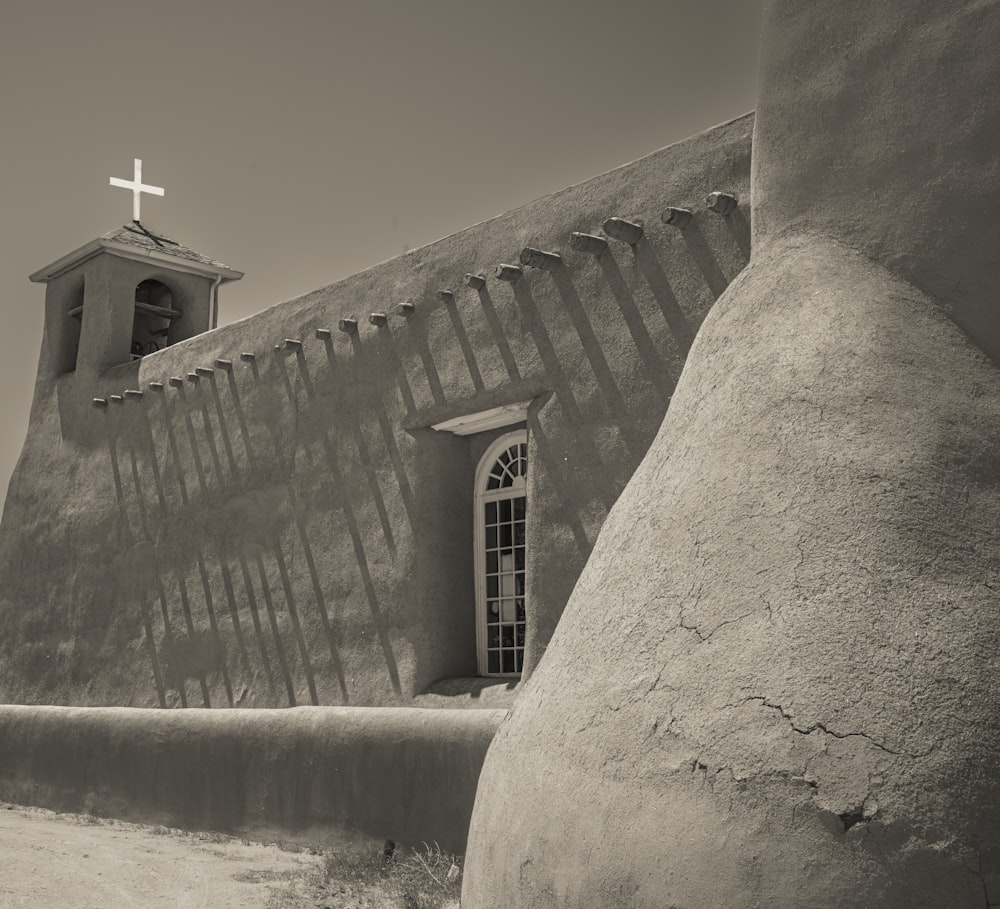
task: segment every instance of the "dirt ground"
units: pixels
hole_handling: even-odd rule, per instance
[[[322,857],[210,834],[197,834],[0,804],[0,908],[5,909],[169,909],[267,909],[274,906],[313,905],[314,883],[321,869]]]

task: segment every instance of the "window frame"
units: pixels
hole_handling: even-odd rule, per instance
[[[489,672],[487,646],[487,601],[485,512],[487,503],[522,497],[525,499],[525,513],[527,513],[527,491],[526,474],[516,478],[514,486],[493,490],[487,489],[490,472],[500,455],[512,446],[522,444],[527,446],[528,438],[527,428],[520,428],[503,434],[493,441],[484,453],[477,466],[475,477],[474,511],[474,551],[477,667],[478,675],[486,677],[504,677],[519,678],[522,672]],[[528,605],[526,601],[525,614]]]

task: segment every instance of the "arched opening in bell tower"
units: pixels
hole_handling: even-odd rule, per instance
[[[154,279],[146,279],[136,286],[134,298],[134,313],[131,346],[131,359],[137,359],[163,348],[174,340],[171,336],[172,325],[182,314],[175,308],[173,292],[166,284]]]
[[[67,318],[60,319],[54,328],[53,359],[54,375],[60,375],[75,371],[77,364],[83,317],[85,286],[85,280],[81,278],[72,289],[64,306]]]

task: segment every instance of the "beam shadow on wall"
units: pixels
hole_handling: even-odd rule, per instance
[[[410,416],[416,412],[416,405],[406,372],[397,350],[391,333],[382,332],[375,335],[377,345],[372,352],[380,354],[387,360],[389,372],[397,377],[397,381],[406,416]],[[349,335],[355,356],[360,356],[367,353],[357,332]]]
[[[502,361],[509,376],[512,381],[521,381],[521,375],[514,355],[504,331],[488,288],[484,285],[476,290],[485,317],[496,342]]]
[[[609,287],[628,328],[645,369],[646,378],[657,390],[665,402],[669,400],[678,377],[659,354],[647,329],[641,313],[612,253],[608,251],[597,258],[604,279]]]
[[[612,418],[615,422],[631,456],[630,472],[646,453],[650,441],[642,436],[629,408],[622,396],[591,324],[567,269],[561,268],[556,271],[549,273],[558,290],[564,306],[576,331]]]
[[[117,453],[117,433],[112,423],[117,421],[113,418],[107,421],[107,436],[119,517],[118,537],[120,545],[131,549],[135,542],[127,512]],[[166,707],[166,694],[164,680],[156,647],[155,638],[148,599],[143,591],[140,596],[145,634],[160,707]],[[123,602],[122,607],[129,605]]]
[[[204,602],[211,633],[219,659],[219,666],[223,679],[228,703],[230,707],[234,706],[233,686],[228,667],[228,655],[218,627],[210,581],[202,553],[199,548],[195,545],[194,553],[204,597]]]
[[[164,482],[156,454],[153,432],[145,407],[139,409],[139,418],[142,431],[143,446],[147,453],[154,478],[161,514],[166,516],[168,508]],[[164,629],[164,641],[169,653],[176,654],[178,646],[172,630],[166,593],[161,581],[161,570],[157,560],[154,566],[157,591]],[[182,505],[186,506],[188,502],[186,485],[184,479],[182,465],[177,454],[176,441],[165,398],[161,395],[161,403],[167,431],[168,449],[174,459],[176,476]],[[182,707],[187,707],[187,699],[184,676],[172,676],[167,679],[171,686],[178,690]],[[203,695],[207,700],[207,689],[203,676],[201,680]],[[156,549],[152,548],[152,558],[156,561]]]
[[[144,616],[151,655],[158,692],[158,697],[161,708],[166,706],[162,675],[160,671],[149,607],[145,589],[142,589],[138,596],[141,601]],[[129,458],[142,529],[142,541],[148,541],[152,539],[150,523],[144,500],[142,495],[136,454],[134,446],[128,444]],[[133,546],[137,542],[135,536],[130,530],[126,530],[126,535],[131,537]],[[152,552],[152,544],[147,544],[150,552]],[[127,522],[127,513],[124,518]]]
[[[200,548],[193,541],[185,540],[190,548],[185,554],[184,564],[189,564],[192,556],[197,567],[203,591],[205,608],[214,645],[213,653],[218,659],[218,665],[221,672],[229,706],[234,706],[232,681],[229,672],[227,654],[217,621],[209,577]],[[221,486],[224,480],[205,399],[198,389],[198,407],[202,413],[205,432]],[[196,468],[202,464],[196,435],[190,415],[190,405],[183,386],[178,386],[179,401],[185,412],[185,423]],[[180,593],[190,634],[194,636],[194,627],[191,621],[191,608],[182,567],[178,566],[176,571]],[[203,467],[197,471],[202,497],[207,496],[209,490]],[[241,645],[241,652],[245,659],[246,653],[237,619],[235,633]],[[230,603],[230,611],[233,616],[236,610],[235,603]]]
[[[685,313],[680,306],[668,279],[660,264],[655,251],[643,235],[632,248],[638,266],[653,294],[663,314],[670,332],[676,340],[682,355],[686,357],[694,338],[694,332]]]
[[[185,562],[197,564],[204,594],[212,639],[210,647],[202,647],[204,657],[213,657],[216,662],[221,659],[221,667],[229,701],[233,703],[232,683],[226,661],[226,652],[216,617],[209,578],[203,552],[186,541]],[[216,549],[235,639],[244,668],[250,672],[250,660],[239,616],[239,609],[230,571],[221,547],[217,544]],[[173,460],[183,512],[187,512],[191,505],[169,407],[164,396],[162,403],[169,453]],[[209,492],[193,424],[190,418],[189,405],[184,388],[179,386],[176,406],[185,410],[185,422],[202,497],[206,497]],[[178,585],[191,647],[197,648],[201,646],[194,625],[186,583],[181,570],[177,567]],[[162,483],[162,473],[156,465],[155,451],[152,447],[152,431],[143,412],[143,417],[150,447],[149,456],[157,483]],[[258,619],[254,614],[257,637],[269,683],[273,687],[270,666]],[[184,661],[188,667],[197,666],[204,699],[208,698],[203,661],[195,658]],[[166,493],[161,487],[158,494],[166,518]],[[166,595],[161,586],[161,601],[166,616]],[[173,652],[181,654],[175,642]],[[210,420],[207,429],[211,431]]]
[[[234,373],[231,369],[226,371],[227,383],[230,395],[237,418],[250,472],[254,473],[257,469],[257,463],[242,402]]]
[[[713,298],[717,299],[725,290],[729,283],[724,275],[697,222],[693,219],[681,232],[688,251],[702,275]]]
[[[330,629],[325,602],[315,567],[310,544],[301,520],[300,508],[295,494],[292,475],[294,463],[294,449],[290,452],[287,464],[281,447],[278,421],[276,412],[265,422],[271,438],[278,467],[286,477],[284,485],[287,500],[303,546],[314,589],[318,594],[316,605],[324,625],[333,664],[343,693],[345,687],[337,648]],[[319,700],[314,671],[310,658],[286,562],[281,547],[281,541],[277,530],[272,527],[268,534],[268,542],[277,567],[285,596],[286,606],[301,659],[312,703],[318,706]],[[282,383],[291,397],[289,403],[295,407],[294,393],[280,357],[275,355],[272,365],[281,375]],[[261,571],[261,581],[269,611],[273,615],[273,598],[267,585],[262,558],[258,557],[258,565]],[[259,390],[262,381],[256,358],[250,362],[251,373]]]
[[[217,423],[229,466],[231,477],[235,479],[239,473],[237,462],[235,458],[229,431],[225,419],[219,389],[214,371],[208,378],[209,389],[214,401]]]
[[[413,493],[405,469],[396,439],[381,401],[378,401],[374,409],[383,442],[393,470],[412,534],[419,530],[415,520],[415,510]],[[328,337],[324,343],[328,363],[331,389],[335,386],[338,366],[333,346],[332,339]],[[390,333],[380,333],[376,339],[377,350],[383,348],[392,348],[393,342]],[[356,357],[361,355],[361,343],[358,335],[352,335],[351,339]]]
[[[349,491],[340,468],[335,444],[331,439],[324,425],[318,432],[334,485],[341,493],[342,509],[354,550],[365,594],[374,623],[394,691],[400,695],[401,687],[397,666],[389,638],[387,624],[382,613],[370,572],[356,516],[350,500]],[[307,394],[314,394],[314,389],[310,378]],[[305,528],[303,523],[299,528],[305,542]],[[308,373],[303,359],[300,363],[303,373]],[[346,696],[346,687],[342,681],[342,687]]]
[[[538,350],[544,369],[576,442],[576,453],[584,463],[588,476],[604,506],[609,511],[617,498],[619,491],[614,489],[609,478],[609,473],[591,435],[586,428],[586,424],[569,382],[564,373],[531,292],[523,280],[513,284],[513,293]]]
[[[187,659],[182,660],[181,653],[197,646],[200,639],[194,625],[192,610],[185,577],[183,570],[178,567],[175,571],[178,588],[187,634],[186,648],[178,647],[178,653],[174,656],[178,663],[186,666],[190,665]],[[212,704],[203,660],[196,655],[192,662],[200,682],[203,699],[204,707],[210,708]]]
[[[289,448],[287,463],[284,462],[277,445],[275,451],[281,470],[290,478],[295,474],[296,464],[296,451],[300,448],[310,470],[316,465],[307,439],[303,440],[304,430],[310,430],[310,425],[302,423],[299,405],[284,359],[284,353],[281,345],[275,343],[272,347],[271,369],[278,371],[285,394],[282,405],[283,410],[291,407],[294,414],[293,432],[285,433]],[[273,429],[271,433],[272,440],[278,438],[277,430]],[[275,419],[274,425],[276,428],[279,421]]]
[[[279,468],[287,478],[284,485],[286,496],[302,547],[313,590],[317,613],[320,619],[343,703],[348,703],[349,697],[335,630],[330,620],[325,596],[319,576],[313,551],[305,523],[304,510],[296,495],[293,477],[294,452],[290,453],[287,465],[283,456],[275,423],[271,420],[267,424]],[[272,536],[273,549],[289,608],[289,612],[301,651],[310,691],[314,703],[318,704],[318,695],[312,670],[294,601],[294,596],[285,561],[280,549],[280,540],[275,530]],[[295,407],[294,392],[281,354],[276,350],[274,359],[276,368],[282,375],[282,381],[291,406]],[[261,379],[258,366],[255,360],[250,363],[252,375],[259,386]]]
[[[441,298],[447,311],[454,331],[471,377],[475,391],[480,392],[486,389],[466,330],[461,318],[455,296],[448,293]]]
[[[749,260],[751,253],[751,239],[750,226],[742,209],[738,207],[723,217],[727,227],[743,255],[742,265],[745,266]]]
[[[262,663],[270,690],[274,691],[275,685],[271,662],[265,642],[265,637],[261,623],[257,601],[245,554],[242,547],[238,555],[244,587],[244,593],[250,612]],[[290,700],[290,706],[294,706],[294,691],[281,648],[280,639],[275,638],[275,646],[283,673]]]
[[[376,509],[390,556],[395,559],[397,550],[392,528],[371,453],[362,431],[360,422],[348,406],[336,411],[331,408],[330,419],[334,426],[338,422],[345,423],[357,449],[359,462],[364,470],[368,487]],[[307,365],[304,352],[300,347],[295,353],[298,370],[308,402],[314,406],[317,402],[315,390]],[[314,412],[314,418],[321,427],[320,440],[325,447],[331,444],[326,428],[326,419],[320,419]]]
[[[447,398],[443,388],[437,368],[430,350],[426,331],[417,330],[412,333],[415,347],[421,360],[425,374],[427,378],[433,400],[436,405],[443,405],[447,403]]]
[[[294,682],[286,654],[287,648],[282,638],[265,566],[263,559],[263,545],[249,546],[247,553],[241,552],[240,559],[247,591],[253,591],[253,584],[247,563],[248,556],[253,560],[257,569],[258,578],[272,636],[279,664],[286,687],[289,706],[297,706],[297,701]]]
[[[188,493],[184,475],[184,469],[179,453],[169,406],[164,395],[161,399],[162,411],[168,439],[168,448],[175,466],[174,472],[177,480],[182,506],[186,508],[189,504]],[[161,569],[157,566],[156,576],[158,593],[164,624],[165,639],[171,654],[175,655],[181,652],[178,643],[172,632],[169,618],[168,599],[162,581]],[[189,640],[195,633],[189,603],[182,599],[185,625],[188,631]],[[210,706],[210,700],[205,673],[199,669],[197,674],[202,692],[203,702],[206,707]],[[184,676],[180,674],[172,678],[180,693],[182,706],[187,707]],[[197,448],[193,447],[196,469],[202,489],[207,488]],[[152,444],[152,429],[143,410],[143,418]],[[179,387],[179,406],[186,409],[183,395],[184,389]],[[194,435],[189,416],[184,415],[189,434]],[[165,502],[165,494],[162,489],[157,491],[161,498]],[[155,450],[151,444],[150,449],[155,459]],[[157,468],[156,475],[161,476]]]
[[[197,400],[196,405],[201,413],[205,439],[209,449],[218,487],[223,488],[226,482],[225,476],[215,439],[215,434],[212,427],[204,391],[200,379],[197,375],[190,375],[189,379],[195,387],[190,398]],[[195,438],[192,434],[192,444],[195,445]]]

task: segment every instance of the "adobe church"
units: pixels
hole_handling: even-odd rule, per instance
[[[141,216],[31,275],[46,286],[46,324],[28,436],[7,497],[0,542],[0,799],[241,833],[279,828],[325,848],[334,837],[435,841],[466,854],[463,906],[473,909],[1000,907],[999,543],[996,530],[1000,437],[1000,257],[1000,1],[846,0],[821,4],[771,0],[764,21],[757,112],[233,325],[217,327],[220,288],[241,273],[160,234]]]
[[[0,545],[3,573],[0,693],[6,702],[139,707],[270,707],[304,705],[509,705],[516,683],[538,664],[604,520],[656,434],[696,330],[716,298],[746,262],[749,238],[746,210],[752,116],[746,118],[240,322],[217,328],[220,289],[242,274],[159,233],[140,217],[32,274],[45,288],[45,330],[28,437],[10,487]]]

